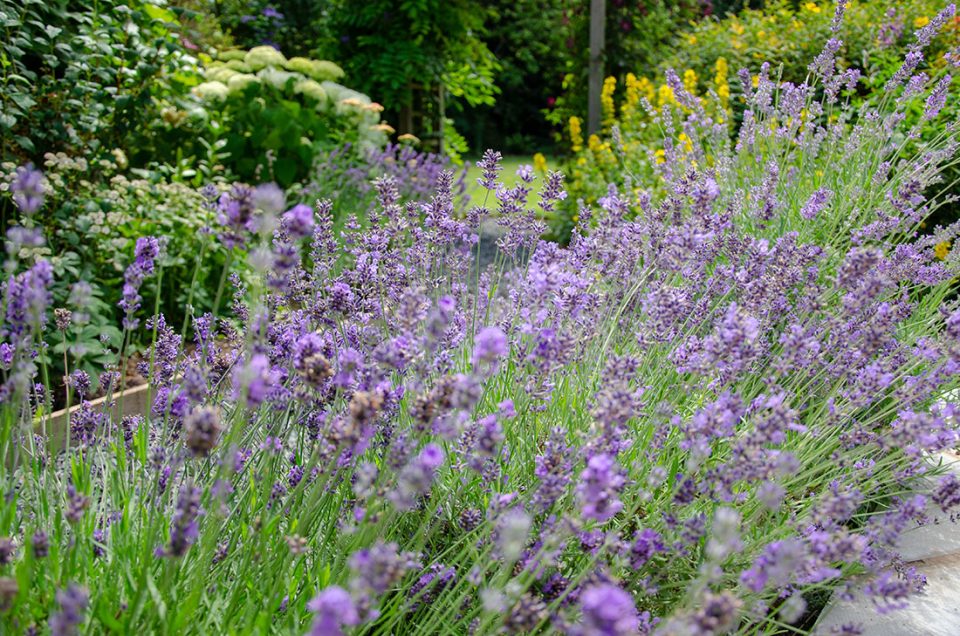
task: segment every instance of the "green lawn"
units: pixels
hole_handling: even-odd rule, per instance
[[[469,166],[466,180],[467,186],[466,196],[468,201],[467,207],[483,204],[486,190],[478,184],[477,179],[481,176],[481,172],[475,165],[478,158],[467,159]],[[502,163],[503,169],[500,174],[500,179],[506,187],[513,187],[517,182],[516,170],[522,165],[527,164],[534,165],[533,156],[511,155],[503,158]],[[539,189],[542,178],[542,174],[536,173],[537,178],[533,184],[533,191],[528,200],[528,207],[535,206],[537,198],[536,193]],[[551,157],[547,157],[547,169],[557,169],[558,163]],[[492,193],[487,199],[487,206],[493,209],[496,205],[496,201]]]

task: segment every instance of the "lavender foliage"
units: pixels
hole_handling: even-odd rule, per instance
[[[958,149],[955,121],[918,156],[903,156],[888,142],[900,129],[906,107],[940,118],[943,82],[935,76],[917,86],[892,78],[891,90],[918,92],[852,113],[831,91],[837,76],[830,42],[813,67],[825,90],[777,84],[766,68],[746,96],[749,113],[735,144],[688,96],[678,96],[677,120],[700,155],[670,151],[656,169],[664,197],[611,187],[565,248],[541,241],[539,223],[517,223],[505,244],[513,247],[484,269],[476,263],[477,221],[455,207],[453,174],[439,169],[427,196],[404,197],[405,184],[389,173],[374,182],[371,213],[334,223],[332,202],[289,209],[275,190],[234,189],[219,200],[222,243],[249,250],[252,271],[234,278],[231,316],[196,316],[191,346],[160,316],[151,317],[151,405],[139,418],[81,404],[60,447],[54,446],[49,415],[37,400],[44,359],[36,334],[47,325],[52,267],[40,258],[11,271],[3,285],[2,370],[5,461],[0,576],[15,572],[81,583],[50,598],[17,596],[2,625],[26,625],[46,616],[52,633],[102,630],[297,633],[463,633],[672,634],[771,633],[804,616],[811,592],[839,588],[856,573],[871,576],[863,590],[883,613],[904,606],[925,582],[896,552],[900,536],[936,510],[955,515],[960,486],[930,459],[959,446],[960,343],[959,258],[938,256],[936,245],[960,236],[960,224],[917,233],[937,203],[924,197]],[[160,242],[143,238],[123,281],[127,329],[137,328],[141,283],[155,270]],[[498,180],[499,156],[485,154],[481,178],[509,217],[523,220],[533,183],[507,188]],[[561,175],[550,174],[537,194],[546,213],[565,196]],[[70,380],[80,394],[90,379],[75,374]],[[803,117],[803,126],[780,126],[791,117]]]

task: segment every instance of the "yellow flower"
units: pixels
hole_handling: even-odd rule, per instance
[[[696,73],[692,69],[688,69],[684,72],[683,79],[684,88],[691,94],[695,96],[696,92],[698,79]]]
[[[806,2],[803,6],[804,9],[812,13],[821,13],[821,8],[814,2]]]
[[[669,85],[664,84],[659,87],[657,96],[658,106],[662,108],[665,104],[675,104],[676,102],[673,90]]]
[[[631,116],[637,112],[637,107],[640,101],[641,95],[641,83],[633,73],[628,73],[625,78],[626,90],[624,103],[621,108],[622,114],[625,118]]]
[[[725,82],[728,76],[729,68],[727,60],[723,57],[719,57],[715,63],[715,83],[719,85]]]
[[[535,170],[539,173],[545,173],[547,170],[547,161],[545,157],[542,153],[536,152],[533,157],[533,165]]]
[[[654,154],[655,154],[656,163],[659,164],[665,163],[665,151],[662,149],[657,149]]]
[[[696,45],[697,43],[697,37],[694,35],[690,35],[687,37],[687,41],[690,46]]]
[[[918,29],[924,27],[930,23],[930,19],[925,16],[921,16],[917,18],[913,21],[914,27]]]
[[[714,83],[723,108],[726,110],[729,106],[730,89],[728,82],[728,77],[729,69],[727,61],[724,57],[719,57],[715,64],[715,72]]]
[[[654,84],[646,77],[641,77],[638,82],[638,89],[642,95],[646,97],[648,101],[653,101],[655,96]]]
[[[937,259],[942,260],[946,259],[950,251],[951,247],[951,243],[948,241],[943,241],[936,244],[934,248],[934,254]]]
[[[579,152],[583,148],[582,125],[582,121],[577,116],[571,116],[568,123],[571,142],[571,148],[574,153]]]
[[[612,152],[609,142],[602,142],[596,134],[591,134],[588,139],[588,147],[594,155],[598,163],[603,164],[603,163],[612,164],[616,162],[616,159]]]
[[[601,103],[603,115],[603,122],[604,126],[611,126],[616,120],[613,95],[616,88],[616,77],[610,76],[605,79],[601,93]]]
[[[693,148],[692,142],[688,136],[684,133],[679,134],[679,141],[683,144],[684,152],[688,153],[692,152]]]
[[[729,106],[730,90],[728,83],[718,86],[717,93],[720,98],[722,106],[727,110]]]

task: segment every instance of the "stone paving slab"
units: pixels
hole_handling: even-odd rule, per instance
[[[932,503],[927,506],[928,523],[904,533],[898,548],[904,560],[908,562],[917,561],[954,554],[960,554],[960,525],[951,521],[948,514],[944,514],[939,507]],[[960,476],[960,457],[951,453],[943,453],[940,457],[947,469]],[[960,634],[960,625],[956,633]]]
[[[923,525],[904,533],[897,547],[904,561],[911,562],[920,561],[960,553],[960,524],[955,523],[935,505],[930,505],[928,509],[929,522]]]
[[[860,593],[867,580],[854,586],[854,600],[831,600],[817,624],[814,634],[829,634],[832,629],[849,623],[862,626],[864,635],[873,636],[960,636],[960,524],[953,523],[935,506],[929,509],[930,523],[904,534],[899,547],[904,560],[911,563],[928,581],[923,593],[912,596],[908,608],[881,615],[870,601]],[[939,459],[953,472],[960,474],[960,456],[953,453],[943,453]]]
[[[960,555],[956,554],[918,562],[915,567],[927,577],[927,585],[923,593],[911,597],[908,608],[883,614],[878,613],[871,602],[858,594],[852,601],[832,601],[818,623],[814,634],[830,634],[832,628],[851,623],[861,625],[866,636],[957,636],[960,632]]]

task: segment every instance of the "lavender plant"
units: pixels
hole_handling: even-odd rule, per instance
[[[149,367],[153,408],[142,417],[83,406],[71,419],[66,449],[51,448],[37,348],[49,311],[47,262],[10,262],[3,289],[2,514],[0,518],[0,617],[6,630],[107,633],[445,633],[694,634],[808,632],[824,595],[864,573],[879,612],[903,606],[924,580],[897,555],[898,540],[934,506],[950,513],[960,501],[956,478],[939,476],[938,453],[956,446],[960,305],[955,296],[958,256],[935,256],[934,243],[956,238],[960,225],[908,242],[942,200],[922,198],[957,151],[957,123],[949,120],[921,154],[904,153],[903,110],[922,103],[936,119],[940,77],[912,81],[911,57],[889,83],[890,97],[879,109],[852,111],[840,97],[856,79],[830,65],[830,42],[804,85],[777,84],[764,67],[755,89],[744,72],[749,117],[736,142],[676,86],[686,117],[662,125],[682,128],[692,142],[692,157],[667,145],[657,172],[666,196],[612,188],[597,210],[583,209],[569,249],[537,239],[543,227],[526,216],[531,174],[509,191],[498,184],[496,152],[483,159],[487,202],[463,215],[454,213],[451,172],[442,172],[430,201],[401,205],[398,182],[388,177],[377,182],[377,206],[363,225],[353,217],[335,234],[329,201],[280,213],[271,197],[235,190],[220,199],[223,238],[248,250],[255,277],[233,280],[233,320],[209,314],[192,318],[193,347],[158,315],[142,322],[155,340]],[[479,222],[492,214],[508,227],[495,264],[478,272]],[[540,186],[540,208],[548,211],[563,195],[561,175],[553,173]],[[162,275],[162,259],[152,269],[135,262],[130,280]],[[953,7],[918,33],[914,57]],[[128,331],[149,310],[129,302]]]
[[[335,219],[339,221],[359,208],[365,210],[376,205],[375,181],[382,177],[391,177],[403,201],[426,203],[434,195],[438,186],[441,172],[455,169],[449,158],[443,155],[418,150],[408,142],[395,144],[388,144],[382,149],[369,149],[360,153],[349,143],[334,149],[315,160],[313,179],[297,195],[305,199],[331,198]],[[466,191],[466,166],[456,172],[451,194],[459,213]]]

